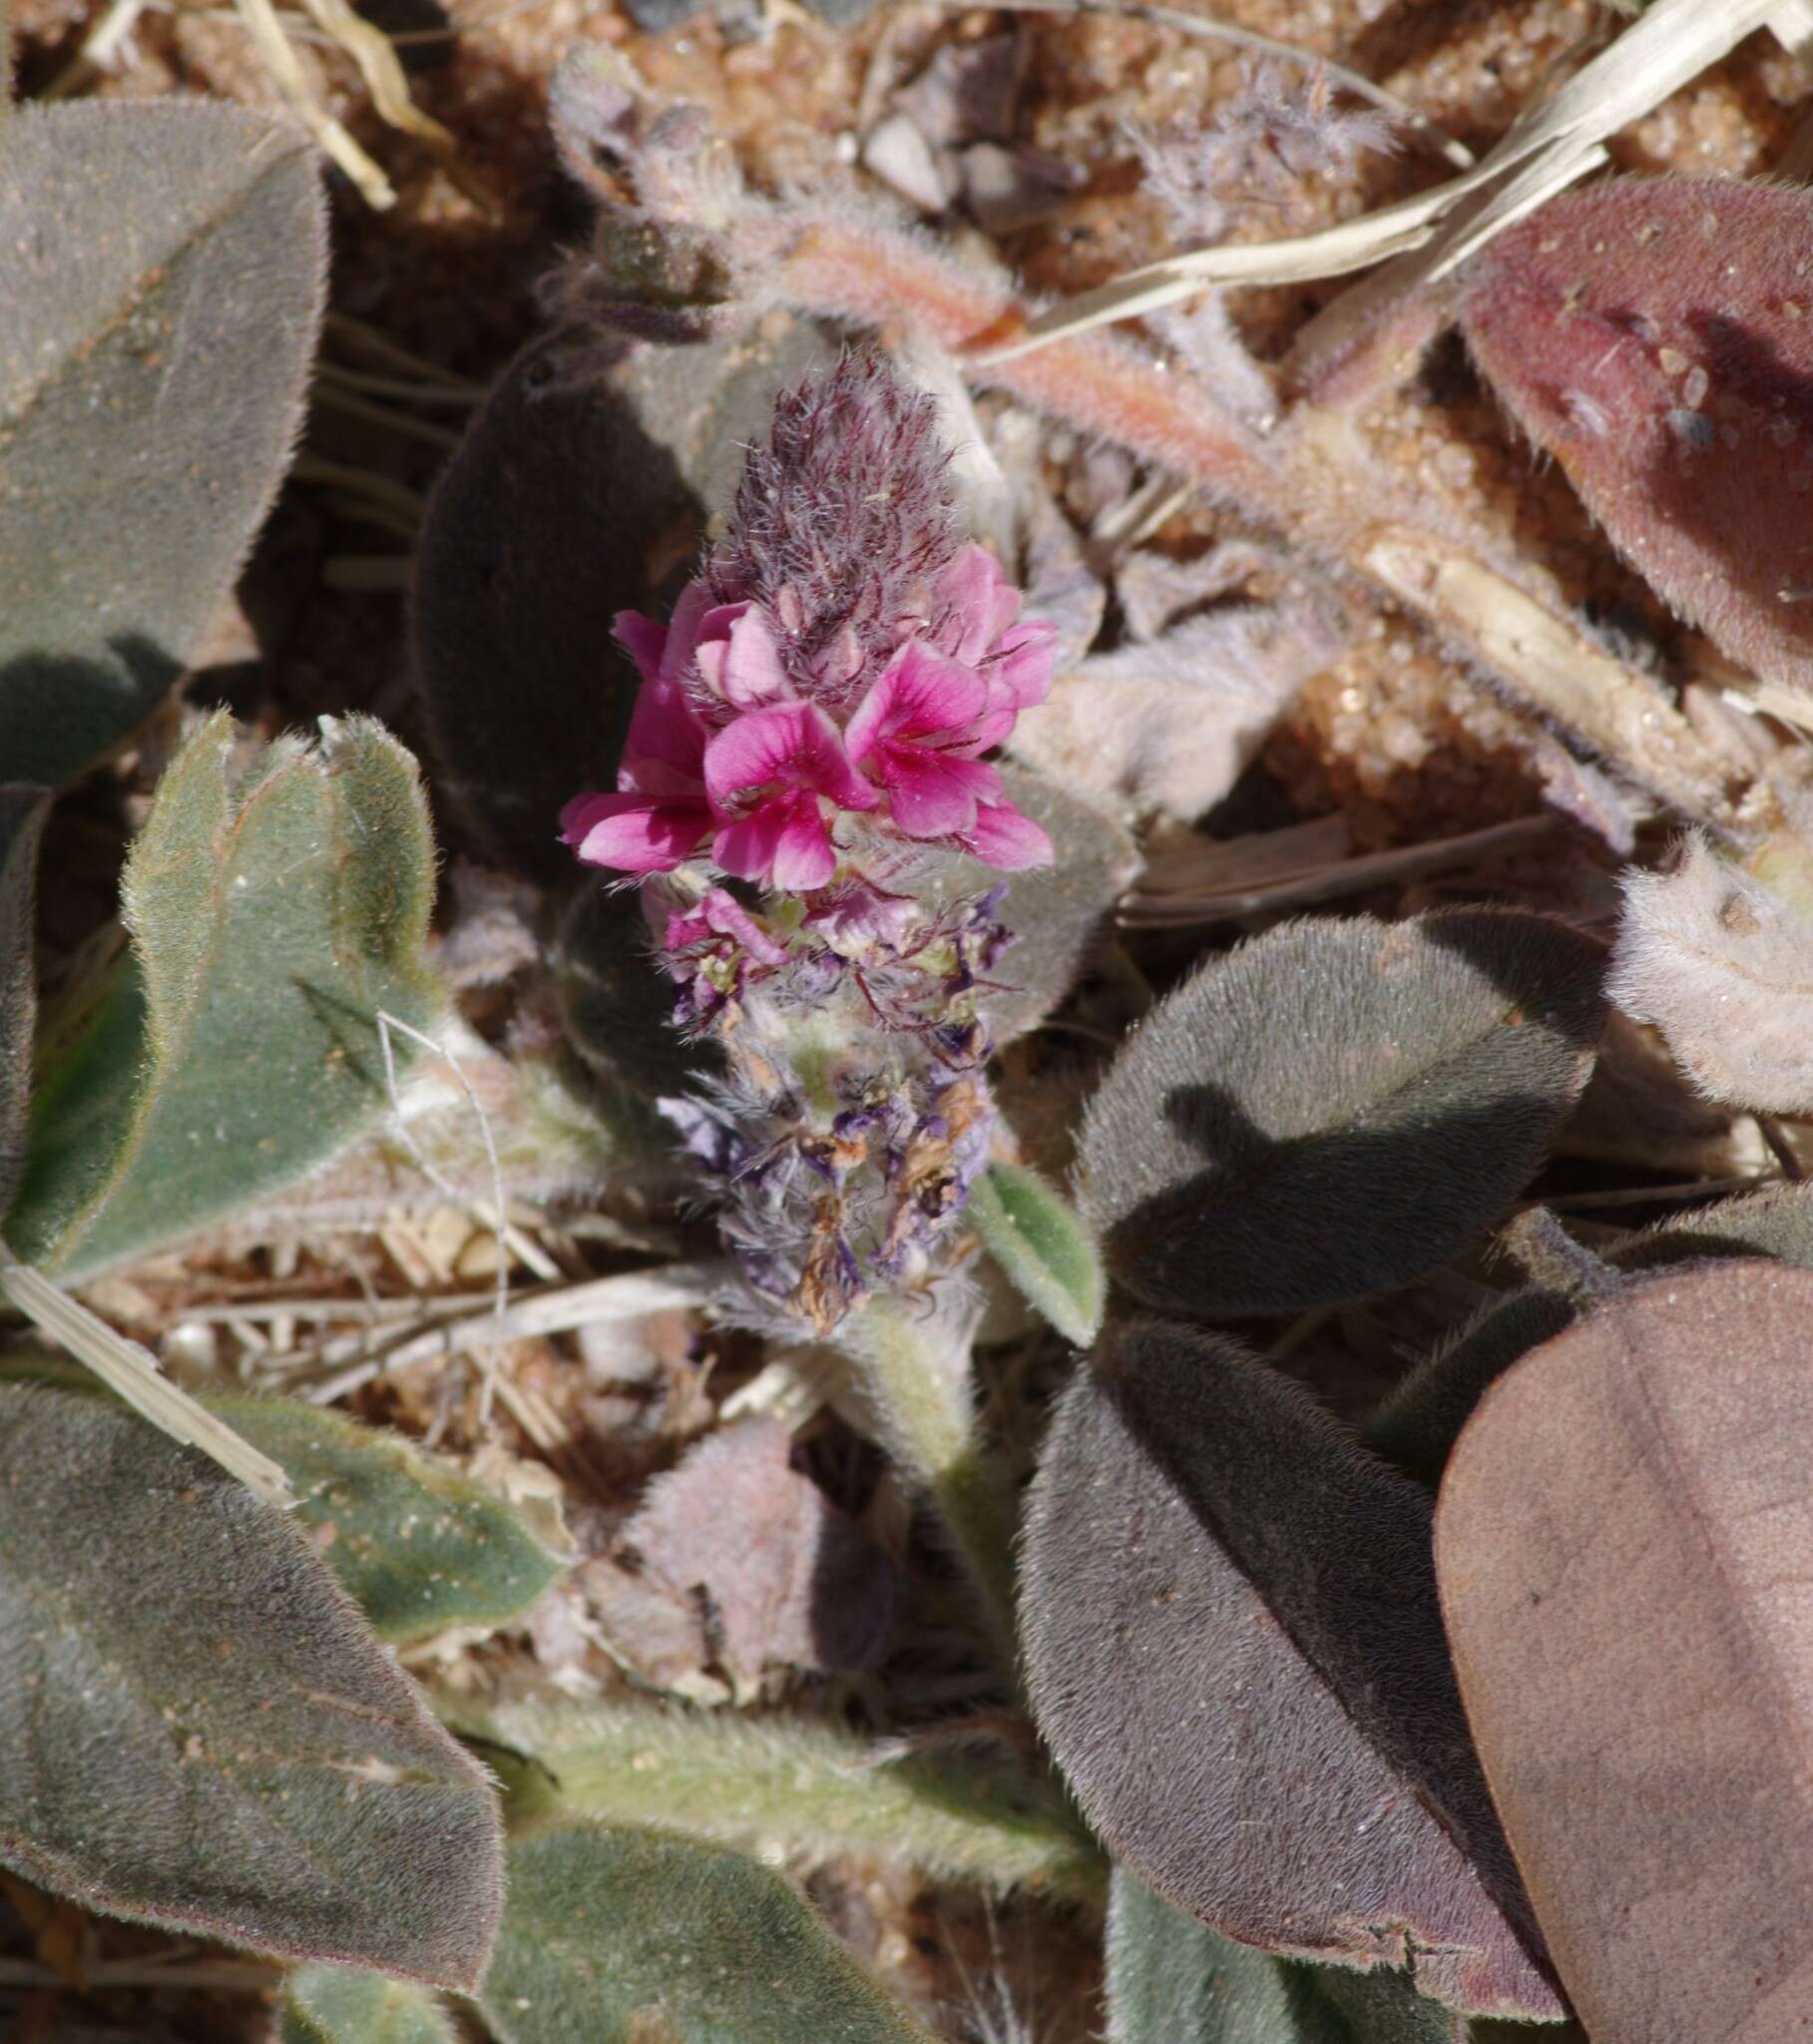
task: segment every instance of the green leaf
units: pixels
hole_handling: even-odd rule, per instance
[[[1023,1165],[991,1165],[974,1186],[968,1212],[985,1245],[1023,1295],[1065,1336],[1078,1345],[1088,1345],[1100,1327],[1105,1279],[1093,1244],[1070,1205],[1037,1174]]]
[[[382,1639],[415,1640],[453,1626],[496,1627],[521,1614],[565,1568],[558,1521],[538,1531],[516,1510],[442,1459],[413,1447],[396,1435],[298,1401],[217,1393],[202,1402],[286,1470],[296,1491],[295,1516],[310,1531],[317,1552]]]
[[[1465,2021],[1416,1993],[1404,1974],[1382,1969],[1368,1973],[1282,1961],[1225,1937],[1170,1905],[1133,1873],[1117,1868],[1111,1892],[1107,1947],[1108,2044],[1457,2044],[1471,2035]]]
[[[658,1824],[725,1844],[754,1846],[777,1839],[807,1862],[843,1853],[907,1863],[935,1880],[1092,1897],[1102,1889],[1102,1857],[1055,1777],[1008,1754],[952,1746],[881,1758],[872,1742],[826,1725],[685,1708],[585,1701],[503,1703],[487,1708],[449,1699],[441,1707],[452,1729],[477,1738],[484,1750],[520,1754],[530,1765],[510,1781],[512,1825],[552,1810],[630,1824]]]
[[[23,108],[8,122],[0,188],[0,759],[9,777],[60,784],[129,735],[196,657],[274,494],[299,427],[305,380],[324,300],[326,224],[312,144],[292,123],[234,106],[178,100]]]
[[[1587,1077],[1601,1020],[1601,947],[1559,923],[1524,913],[1459,909],[1390,926],[1367,919],[1305,921],[1277,928],[1205,968],[1162,1003],[1124,1048],[1089,1109],[1079,1151],[1084,1220],[1096,1229],[1112,1279],[1153,1310],[1202,1318],[1299,1311],[1404,1283],[1446,1260],[1492,1223],[1533,1171]]]
[[[289,740],[270,745],[229,778],[232,727],[225,713],[211,720],[173,761],[129,860],[122,893],[135,953],[88,1027],[46,1078],[34,1107],[27,1166],[7,1232],[18,1254],[64,1276],[79,1276],[174,1240],[297,1179],[332,1156],[384,1110],[387,1089],[376,1017],[380,1009],[418,1030],[431,1027],[442,1010],[439,989],[421,954],[434,887],[433,846],[414,761],[376,725],[360,718],[332,728],[318,753]],[[392,1032],[397,1072],[413,1062],[413,1040]]]
[[[4,1216],[24,1164],[36,1005],[34,939],[35,878],[39,843],[49,804],[45,789],[25,784],[0,784],[0,1220]]]
[[[930,2035],[865,1973],[782,1876],[732,1850],[640,1828],[568,1821],[549,1825],[516,1840],[509,1849],[509,1896],[497,1951],[479,1995],[483,2013],[503,2044],[931,2044]]]
[[[319,1966],[305,1966],[290,1973],[284,1983],[280,2005],[280,2044],[457,2044],[455,2028],[430,1994],[410,1982]]]
[[[0,1627],[8,1644],[0,1675],[0,1862],[90,1908],[294,1957],[359,1965],[467,1989],[482,1972],[500,1912],[501,1848],[496,1799],[483,1773],[441,1729],[314,1556],[302,1532],[194,1450],[183,1449],[109,1400],[28,1386],[0,1385]]]

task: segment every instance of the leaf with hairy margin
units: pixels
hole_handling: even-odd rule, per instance
[[[659,1831],[570,1820],[538,1825],[509,1847],[509,1899],[495,1957],[480,1993],[480,2006],[502,2044],[933,2044],[928,2032],[867,1976],[793,1887],[778,1873],[730,1849]]]
[[[974,1183],[967,1214],[987,1249],[1025,1298],[1069,1340],[1083,1346],[1095,1337],[1102,1320],[1104,1278],[1094,1246],[1069,1204],[1034,1171],[1019,1165],[993,1164]]]
[[[0,1220],[4,1217],[24,1164],[31,1081],[36,1004],[34,920],[38,848],[49,804],[48,792],[34,784],[0,784]]]
[[[304,1401],[211,1393],[201,1402],[285,1469],[295,1489],[295,1519],[309,1530],[317,1552],[382,1639],[406,1642],[455,1626],[495,1628],[520,1615],[565,1570],[559,1525],[540,1527],[443,1458],[413,1447],[394,1432],[369,1427]]]
[[[1560,2008],[1471,1745],[1444,1644],[1429,1548],[1430,1502],[1422,1490],[1364,1454],[1299,1388],[1228,1341],[1159,1320],[1111,1325],[1063,1397],[1032,1494],[1024,1552],[1022,1634],[1031,1709],[1082,1806],[1116,1857],[1213,1928],[1285,1956],[1410,1969],[1420,1992],[1471,2013],[1552,2017]]]
[[[458,2044],[454,2026],[429,1993],[411,1982],[320,1966],[298,1967],[285,1978],[279,2009],[280,2044]]]
[[[300,424],[306,376],[325,299],[326,222],[313,148],[294,124],[240,107],[176,99],[142,104],[77,104],[17,109],[0,156],[0,758],[7,777],[61,784],[129,735],[197,656],[276,490]]]
[[[303,1177],[369,1126],[387,1106],[377,1011],[424,1030],[439,1018],[443,996],[423,952],[435,881],[433,847],[419,775],[410,755],[370,719],[333,726],[319,753],[282,739],[230,773],[232,722],[222,712],[196,733],[167,770],[123,877],[123,909],[134,952],[90,1022],[46,1076],[34,1104],[27,1166],[6,1231],[17,1253],[63,1277],[77,1277],[167,1243]],[[393,1031],[395,1070],[406,1073],[418,1046]]]
[[[1390,926],[1365,918],[1287,923],[1212,963],[1168,997],[1125,1046],[1088,1110],[1080,1146],[1080,1200],[1114,1280],[1152,1310],[1204,1318],[1308,1309],[1406,1282],[1452,1256],[1494,1219],[1533,1171],[1587,1078],[1601,1018],[1599,946],[1559,923],[1522,912],[1458,909]]]
[[[1627,871],[1622,877],[1623,913],[1607,986],[1612,999],[1632,1018],[1655,1025],[1695,1089],[1708,1100],[1755,1110],[1798,1115],[1813,1109],[1813,908],[1802,899],[1809,882],[1804,850],[1787,873],[1770,877],[1731,863],[1697,833],[1686,840],[1672,872]]]
[[[1454,1339],[1442,1345],[1385,1399],[1366,1427],[1368,1445],[1403,1471],[1435,1489],[1464,1425],[1489,1387],[1526,1353],[1574,1323],[1580,1302],[1538,1284],[1487,1305]],[[1813,1186],[1786,1184],[1684,1213],[1608,1251],[1605,1261],[1612,1270],[1631,1275],[1706,1259],[1761,1256],[1813,1271]]]
[[[1107,1948],[1108,2044],[1467,2044],[1471,2028],[1463,2018],[1418,1994],[1403,1975],[1383,1970],[1367,1973],[1279,1960],[1260,1950],[1225,1937],[1168,1903],[1123,1867],[1112,1878]]]
[[[1610,179],[1557,198],[1495,238],[1470,267],[1460,318],[1476,362],[1526,432],[1557,461],[1624,557],[1677,612],[1705,630],[1725,653],[1751,672],[1805,688],[1813,649],[1813,617],[1806,602],[1782,600],[1805,584],[1813,522],[1807,389],[1813,370],[1813,304],[1800,255],[1813,233],[1813,196],[1803,187],[1736,179]]]
[[[196,1451],[182,1448],[112,1401],[27,1385],[0,1385],[0,1622],[9,1646],[0,1661],[0,1862],[87,1907],[292,1957],[361,1965],[460,1989],[476,1985],[496,1931],[501,1901],[501,1841],[496,1799],[483,1773],[443,1731],[312,1553],[302,1532]]]
[[[1806,1366],[1813,1273],[1742,1259],[1665,1270],[1617,1288],[1575,1325],[1533,1351],[1492,1387],[1455,1446],[1436,1511],[1436,1567],[1459,1680],[1484,1765],[1561,1975],[1589,2035],[1622,2044],[1675,2044],[1687,2037],[1773,2044],[1800,2026],[1813,1999],[1813,1935],[1804,1901],[1813,1879],[1813,1614],[1804,1559],[1813,1541],[1806,1467],[1813,1436],[1813,1379]]]

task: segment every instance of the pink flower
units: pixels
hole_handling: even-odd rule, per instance
[[[1043,828],[1007,801],[979,803],[975,825],[956,834],[960,847],[986,864],[1003,871],[1015,871],[1051,863],[1056,855],[1051,839]]]
[[[985,547],[972,543],[963,547],[935,585],[934,643],[952,659],[979,670],[989,685],[991,710],[1006,717],[1007,731],[1019,713],[1044,701],[1050,689],[1057,652],[1057,628],[1044,620],[1019,621],[1023,598]]]
[[[773,968],[787,963],[788,952],[769,935],[765,927],[724,888],[710,887],[691,911],[670,917],[665,934],[666,949],[675,953],[695,945],[725,938],[759,963]]]
[[[672,870],[691,857],[714,822],[701,773],[707,734],[678,682],[663,673],[675,631],[627,612],[618,620],[618,634],[643,672],[618,777],[618,792],[584,792],[565,805],[560,820],[563,837],[584,862],[639,874]]]
[[[888,793],[893,820],[904,834],[922,839],[949,835],[974,826],[979,801],[1000,796],[1000,773],[975,757],[997,739],[999,719],[990,715],[988,686],[974,670],[913,641],[901,650],[865,695],[845,733],[851,761]]]
[[[748,711],[716,733],[705,749],[703,767],[705,788],[719,825],[712,846],[713,857],[724,871],[787,891],[802,891],[824,884],[838,863],[823,808],[825,798],[841,809],[864,810],[875,806],[879,796],[851,764],[838,733],[824,713],[809,703],[789,702]]]

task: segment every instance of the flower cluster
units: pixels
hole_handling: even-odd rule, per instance
[[[852,358],[780,399],[767,442],[750,455],[726,535],[684,589],[668,624],[626,612],[616,630],[642,677],[615,791],[581,793],[562,812],[563,835],[583,860],[641,880],[645,913],[677,992],[677,1023],[721,1044],[726,1074],[711,1093],[662,1104],[718,1192],[724,1233],[761,1297],[823,1332],[879,1283],[896,1289],[921,1281],[988,1151],[995,1117],[983,1070],[991,1047],[978,1002],[1009,935],[994,918],[1002,890],[943,904],[922,897],[936,853],[962,853],[1007,872],[1050,861],[1047,835],[1012,803],[988,755],[1051,686],[1055,631],[1021,615],[1021,598],[988,551],[960,536],[932,399],[907,388],[883,362]]]

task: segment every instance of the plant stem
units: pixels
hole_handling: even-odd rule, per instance
[[[967,1332],[959,1340],[942,1314],[917,1318],[895,1298],[876,1298],[845,1323],[837,1338],[857,1363],[860,1384],[876,1416],[882,1445],[900,1470],[928,1496],[977,1595],[981,1614],[1003,1669],[1011,1675],[1017,1663],[1016,1594],[1013,1543],[1018,1509],[1007,1470],[981,1439],[972,1403]]]
[[[1022,334],[1029,315],[1001,274],[961,266],[929,244],[859,222],[812,214],[767,218],[778,260],[763,272],[762,285],[802,309],[886,328],[923,330],[961,357],[966,373],[1190,480],[1213,500],[1288,533],[1331,565],[1352,570],[1423,623],[1459,658],[1502,679],[1526,704],[1565,727],[1684,814],[1719,823],[1727,816],[1726,770],[1663,692],[1584,634],[1540,566],[1516,559],[1488,558],[1484,540],[1443,528],[1371,454],[1349,419],[1301,402],[1267,435],[1230,416],[1204,382],[1146,359],[1120,341],[1096,333],[1061,339],[1032,352],[992,360],[986,352]]]
[[[738,1845],[777,1841],[816,1861],[847,1851],[907,1862],[934,1878],[980,1882],[998,1890],[1037,1888],[1064,1895],[1099,1894],[1105,1870],[1098,1850],[1050,1773],[1002,1748],[956,1745],[899,1753],[827,1727],[680,1708],[571,1702],[522,1702],[485,1709],[464,1700],[443,1700],[442,1715],[454,1731],[473,1737],[505,1777],[507,1811],[513,1830],[559,1810],[619,1822],[652,1823]]]

